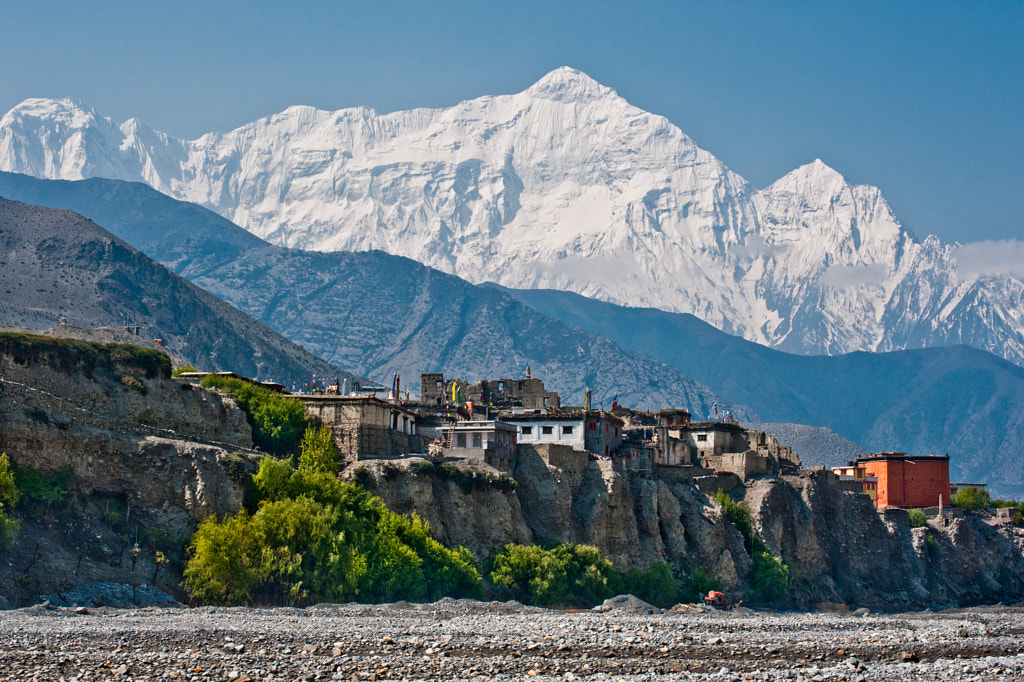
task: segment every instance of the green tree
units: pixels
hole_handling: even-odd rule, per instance
[[[629,570],[623,577],[625,591],[637,597],[650,604],[667,609],[679,601],[680,587],[674,579],[670,567],[664,562],[653,563],[646,571]]]
[[[913,528],[918,528],[927,526],[927,517],[923,510],[915,508],[908,511],[910,526]]]
[[[984,508],[990,503],[991,498],[988,492],[983,489],[971,487],[963,487],[958,490],[951,500],[952,504],[965,510],[976,510]]]
[[[209,375],[200,382],[203,387],[216,389],[234,395],[239,406],[245,413],[249,424],[253,431],[253,440],[255,445],[269,452],[280,455],[293,453],[298,446],[302,435],[309,423],[305,408],[299,398],[289,397],[240,379],[215,375]]]
[[[608,561],[602,558],[597,548],[589,545],[561,544],[549,550],[538,546],[512,545],[507,546],[491,560],[489,573],[492,584],[525,603],[547,606],[592,606],[617,593],[622,587],[622,577]]]
[[[429,536],[429,526],[420,519],[392,513],[379,498],[312,465],[294,471],[289,460],[267,457],[254,477],[259,500],[256,512],[221,520],[209,519],[201,524],[189,546],[189,559],[185,568],[186,588],[195,600],[213,603],[303,603],[357,599],[366,602],[482,596],[480,573],[466,549],[449,550]]]
[[[339,453],[333,438],[333,431],[325,425],[321,425],[318,429],[311,425],[307,427],[300,446],[301,450],[299,465],[299,470],[312,471],[333,474],[337,473],[340,461]]]

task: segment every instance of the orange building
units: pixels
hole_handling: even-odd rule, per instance
[[[933,507],[939,504],[948,505],[950,500],[949,456],[910,456],[902,452],[884,452],[857,459],[856,466],[865,468],[866,476],[877,476],[877,490],[875,501],[876,507]]]

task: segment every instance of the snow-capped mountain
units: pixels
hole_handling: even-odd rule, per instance
[[[324,251],[378,249],[411,258],[474,282],[494,281],[511,288],[561,288],[621,304],[692,313],[718,327],[757,342],[799,353],[833,353],[967,343],[1024,364],[1024,324],[1020,321],[1024,284],[1009,275],[971,275],[956,265],[956,248],[933,237],[920,241],[903,228],[878,188],[852,185],[819,160],[797,169],[760,192],[662,117],[644,112],[579,71],[560,67],[522,93],[471,100],[446,109],[419,109],[382,115],[364,107],[331,112],[297,106],[226,133],[209,133],[196,140],[176,140],[133,119],[118,126],[82,103],[66,100],[27,100],[0,119],[0,169],[54,179],[108,178],[142,181],[171,196],[205,205],[274,244]]]

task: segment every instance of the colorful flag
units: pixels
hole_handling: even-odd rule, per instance
[[[591,389],[587,388],[585,392],[584,410],[588,411],[590,410],[591,402]]]
[[[613,399],[611,406],[611,411],[614,412],[617,406],[617,393]]]

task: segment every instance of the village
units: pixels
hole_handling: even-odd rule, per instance
[[[421,374],[418,400],[402,389],[400,375],[394,375],[391,386],[357,386],[348,391],[346,384],[322,379],[290,393],[330,430],[344,462],[422,458],[437,462],[465,462],[499,474],[512,474],[524,451],[530,450],[551,466],[584,467],[589,459],[607,459],[630,475],[687,482],[704,493],[728,492],[757,477],[792,475],[811,470],[837,488],[868,496],[877,508],[923,509],[928,517],[943,524],[963,511],[949,506],[952,498],[961,488],[985,489],[982,483],[950,483],[948,455],[914,455],[903,452],[877,452],[829,469],[819,465],[805,471],[797,453],[766,432],[745,428],[726,414],[720,419],[695,422],[687,409],[669,408],[651,412],[632,409],[613,403],[609,410],[592,407],[588,390],[582,406],[563,405],[559,393],[545,389],[543,380],[533,377],[528,366],[522,378],[483,379],[474,383],[436,373]],[[281,384],[257,381],[231,373],[221,373],[288,394]],[[207,372],[184,372],[176,378],[182,382],[200,382]],[[993,523],[1009,522],[1008,510],[997,510]]]

